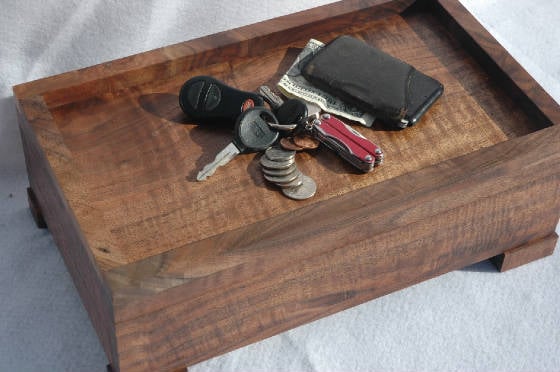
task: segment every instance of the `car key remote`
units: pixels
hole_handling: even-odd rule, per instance
[[[260,106],[264,106],[264,100],[257,94],[236,89],[210,76],[195,76],[184,83],[180,91],[179,98],[180,107],[189,118],[200,123],[215,122],[225,123],[233,125],[241,113],[250,108]]]
[[[300,100],[296,99],[288,99],[274,112],[280,124],[298,124],[308,117],[308,112],[306,104]]]
[[[259,88],[259,93],[270,106],[278,120],[279,124],[283,125],[292,124],[298,124],[308,117],[308,112],[307,105],[302,101],[298,99],[290,99],[284,100],[270,89],[268,86],[264,85]]]
[[[268,126],[268,122],[279,123],[272,112],[263,107],[256,107],[247,110],[242,113],[236,121],[234,138],[232,142],[216,155],[215,159],[200,171],[197,176],[197,181],[203,181],[214,173],[218,167],[225,165],[237,155],[241,153],[247,153],[263,151],[274,144],[278,138],[279,133]]]

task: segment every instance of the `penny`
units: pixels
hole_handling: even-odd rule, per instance
[[[278,147],[269,147],[265,152],[266,157],[271,160],[276,161],[285,161],[294,159],[296,152],[293,150],[288,150]]]
[[[316,139],[311,136],[307,135],[303,134],[305,135],[300,135],[293,137],[292,141],[295,145],[300,147],[304,149],[315,149],[319,147],[320,142]]]
[[[310,198],[315,195],[317,187],[315,181],[311,178],[309,176],[303,175],[303,181],[301,185],[296,187],[281,188],[284,195],[292,199],[297,200],[304,200]]]
[[[281,138],[280,143],[281,147],[287,150],[300,151],[304,149],[304,148],[301,147],[296,145],[293,141],[291,137],[283,137],[285,138]]]
[[[266,156],[262,156],[260,159],[260,163],[262,167],[272,169],[285,169],[290,167],[295,162],[294,159],[290,160],[282,161],[274,161],[267,158]]]

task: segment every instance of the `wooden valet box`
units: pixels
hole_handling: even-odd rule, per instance
[[[412,1],[348,0],[21,85],[14,87],[30,185],[29,204],[39,225],[48,226],[71,274],[114,371],[159,371],[179,369],[441,274],[493,257],[502,271],[551,254],[558,238],[554,232],[560,213],[560,108],[457,0]],[[263,179],[258,163],[259,154],[240,155],[204,182],[196,182],[196,173],[231,140],[231,130],[194,125],[185,118],[178,105],[178,90],[189,77],[205,73],[241,89],[255,91],[261,84],[275,85],[310,38],[328,42],[342,33],[355,36],[407,62],[445,84],[445,93],[417,125],[402,131],[356,127],[385,150],[386,163],[369,174],[359,174],[328,149],[297,154],[297,166],[318,183],[316,197],[303,201],[290,200]]]

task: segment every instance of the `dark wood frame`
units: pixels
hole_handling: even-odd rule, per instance
[[[30,185],[29,203],[38,224],[48,226],[72,276],[114,371],[172,370],[201,361],[305,323],[470,264],[494,257],[502,271],[551,254],[558,238],[554,232],[560,213],[560,110],[557,104],[477,21],[455,0],[424,1],[394,0],[347,0],[264,22],[14,87]],[[50,113],[53,108],[109,92],[114,95],[131,87],[149,84],[153,78],[163,79],[233,57],[255,56],[272,45],[286,45],[306,37],[312,28],[331,33],[355,23],[420,9],[432,12],[469,51],[486,71],[520,103],[541,129],[444,162],[363,189],[248,226],[107,271],[101,270],[63,193],[36,130],[57,131]],[[285,248],[286,256],[262,268],[257,261],[248,260],[211,286],[209,278],[176,278],[177,268],[189,266],[187,250],[217,247],[225,250],[239,248],[256,251],[270,249],[264,242],[272,242]],[[434,242],[428,258],[418,256],[418,242],[401,238],[413,235]],[[172,334],[179,346],[171,351],[162,339]],[[328,227],[332,238],[318,246],[317,241]],[[316,292],[311,299],[300,296],[302,287]],[[228,306],[237,310],[226,317],[217,310]],[[142,333],[150,343],[138,344],[134,339]],[[333,237],[352,237],[342,246]],[[175,272],[166,272],[168,262],[173,262]],[[437,231],[436,227],[446,226],[447,232]],[[304,220],[306,229],[297,228]],[[210,324],[223,330],[218,333]]]

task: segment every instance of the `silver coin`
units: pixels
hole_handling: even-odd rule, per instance
[[[315,181],[311,178],[309,176],[303,175],[303,183],[299,186],[295,187],[281,188],[284,195],[292,199],[297,200],[302,200],[310,198],[315,195],[317,187]]]
[[[287,168],[281,169],[272,169],[261,167],[263,173],[268,175],[271,176],[285,176],[295,171],[297,167],[295,163],[293,164]]]
[[[293,181],[286,183],[277,183],[277,186],[281,187],[282,189],[287,188],[294,188],[302,185],[303,183],[303,179],[304,175],[299,171],[298,172],[298,177],[293,180]]]
[[[279,176],[272,176],[265,173],[263,175],[265,179],[280,186],[280,185],[284,184],[288,184],[298,178],[298,177],[301,173],[300,171],[296,169],[296,170],[290,173],[290,174]]]
[[[290,160],[280,161],[275,161],[271,160],[267,157],[265,155],[260,158],[260,163],[262,167],[270,169],[284,169],[288,168],[293,164],[295,163],[295,158]]]
[[[287,150],[284,149],[279,147],[269,147],[265,152],[266,157],[271,160],[276,161],[285,161],[294,159],[296,153],[295,151]]]

